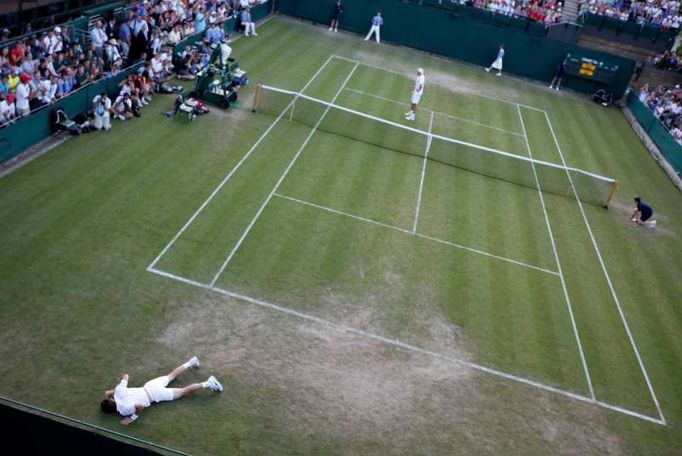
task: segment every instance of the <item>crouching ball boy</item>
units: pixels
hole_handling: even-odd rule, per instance
[[[651,228],[655,228],[657,223],[652,219],[653,211],[651,207],[642,201],[640,197],[635,197],[634,199],[636,206],[634,211],[631,217],[631,220],[639,225],[645,225]]]
[[[133,388],[128,387],[129,374],[123,374],[115,389],[106,391],[100,406],[103,413],[118,413],[124,417],[121,421],[122,425],[126,426],[136,420],[143,411],[154,403],[159,402],[177,400],[201,389],[210,389],[217,392],[223,392],[223,387],[214,376],[210,376],[205,382],[192,384],[181,388],[170,388],[166,386],[179,375],[189,368],[198,368],[200,364],[196,356],[185,363],[177,367],[167,375],[153,379],[145,383],[143,387]]]

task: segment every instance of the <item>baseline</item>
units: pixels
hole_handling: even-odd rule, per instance
[[[295,97],[282,111],[263,134],[259,138],[212,192],[174,236],[166,245],[153,261],[149,265],[147,269],[153,268],[174,244],[177,240],[187,229],[204,209],[213,199],[217,194],[232,177],[245,161],[248,159],[258,146],[279,122],[283,116],[294,102],[296,99]],[[331,61],[333,57],[331,55],[320,67],[313,76],[309,79],[301,90],[302,93],[319,75]]]
[[[566,171],[572,190],[591,240],[592,245],[598,258],[600,265],[605,277],[610,291],[622,322],[644,378],[650,395],[653,401],[660,418],[661,424],[666,425],[666,421],[649,377],[638,349],[611,279],[592,230],[570,173]],[[547,112],[545,112],[545,117],[561,160],[562,164],[566,167],[566,162],[561,148]]]
[[[539,271],[552,275],[559,276],[558,272],[512,259],[500,256],[487,252],[463,245],[444,240],[426,235],[403,228],[387,224],[327,207],[285,195],[275,193],[274,196],[304,205],[360,221],[366,223],[390,229],[449,246],[464,250],[481,255]]]
[[[157,275],[200,288],[218,293],[235,299],[309,321],[325,326],[342,333],[348,333],[374,340],[408,351],[418,353],[454,364],[465,366],[478,371],[509,380],[579,401],[593,404],[606,409],[656,424],[666,425],[662,420],[611,404],[599,401],[594,401],[589,397],[523,377],[511,374],[461,359],[445,355],[418,347],[401,341],[397,339],[391,339],[352,327],[337,323],[260,299],[217,287],[153,268],[148,268],[148,271]]]

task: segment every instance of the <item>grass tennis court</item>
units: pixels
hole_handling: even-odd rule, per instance
[[[670,454],[680,450],[682,323],[680,197],[616,109],[605,109],[568,94],[557,95],[525,82],[491,76],[482,70],[392,46],[361,45],[360,38],[277,17],[259,28],[259,38],[236,41],[233,53],[254,82],[242,95],[249,107],[258,83],[306,96],[263,90],[261,103],[277,109],[215,111],[191,123],[159,116],[173,101],[159,96],[139,121],[118,123],[111,132],[77,137],[0,180],[2,330],[2,358],[10,368],[0,382],[1,395],[194,454],[300,454],[623,453]],[[157,375],[195,353],[205,365],[193,381],[209,371],[222,379],[225,391],[218,399],[205,395],[153,408],[127,429],[97,411],[98,398],[121,371],[130,371],[132,384]],[[448,163],[449,143],[440,137],[504,152],[489,173]],[[584,184],[572,173],[545,173],[540,162],[576,168],[618,180],[621,186],[608,211],[597,204],[602,187]],[[655,206],[660,229],[646,232],[628,221],[632,197],[640,193]],[[403,120],[416,67],[424,67],[428,84],[415,123]]]

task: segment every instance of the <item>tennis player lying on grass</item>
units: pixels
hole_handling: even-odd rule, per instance
[[[187,369],[192,367],[198,368],[200,364],[196,356],[185,363],[177,367],[167,375],[150,380],[140,388],[128,388],[129,374],[124,374],[120,377],[119,382],[115,389],[106,391],[100,405],[103,412],[108,413],[118,413],[124,417],[121,421],[122,425],[126,426],[136,420],[143,411],[155,402],[172,401],[186,396],[200,389],[210,389],[217,392],[223,392],[223,387],[214,376],[210,376],[205,382],[192,384],[181,388],[168,388],[167,385]]]

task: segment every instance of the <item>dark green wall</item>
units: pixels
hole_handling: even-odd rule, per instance
[[[505,71],[521,76],[549,83],[558,65],[568,53],[576,53],[592,58],[617,63],[621,69],[612,87],[616,97],[620,98],[626,89],[635,64],[632,60],[540,36],[534,30],[524,31],[515,19],[498,15],[492,17],[488,11],[469,9],[466,14],[432,5],[396,0],[344,0],[344,13],[340,22],[340,28],[357,33],[367,33],[371,19],[379,9],[386,23],[382,29],[382,39],[478,65],[489,65],[495,58],[499,44],[504,43],[506,51]],[[281,13],[303,18],[319,23],[329,23],[334,0],[278,0],[277,7]],[[591,93],[601,86],[594,82],[567,76],[563,86],[582,92]]]

